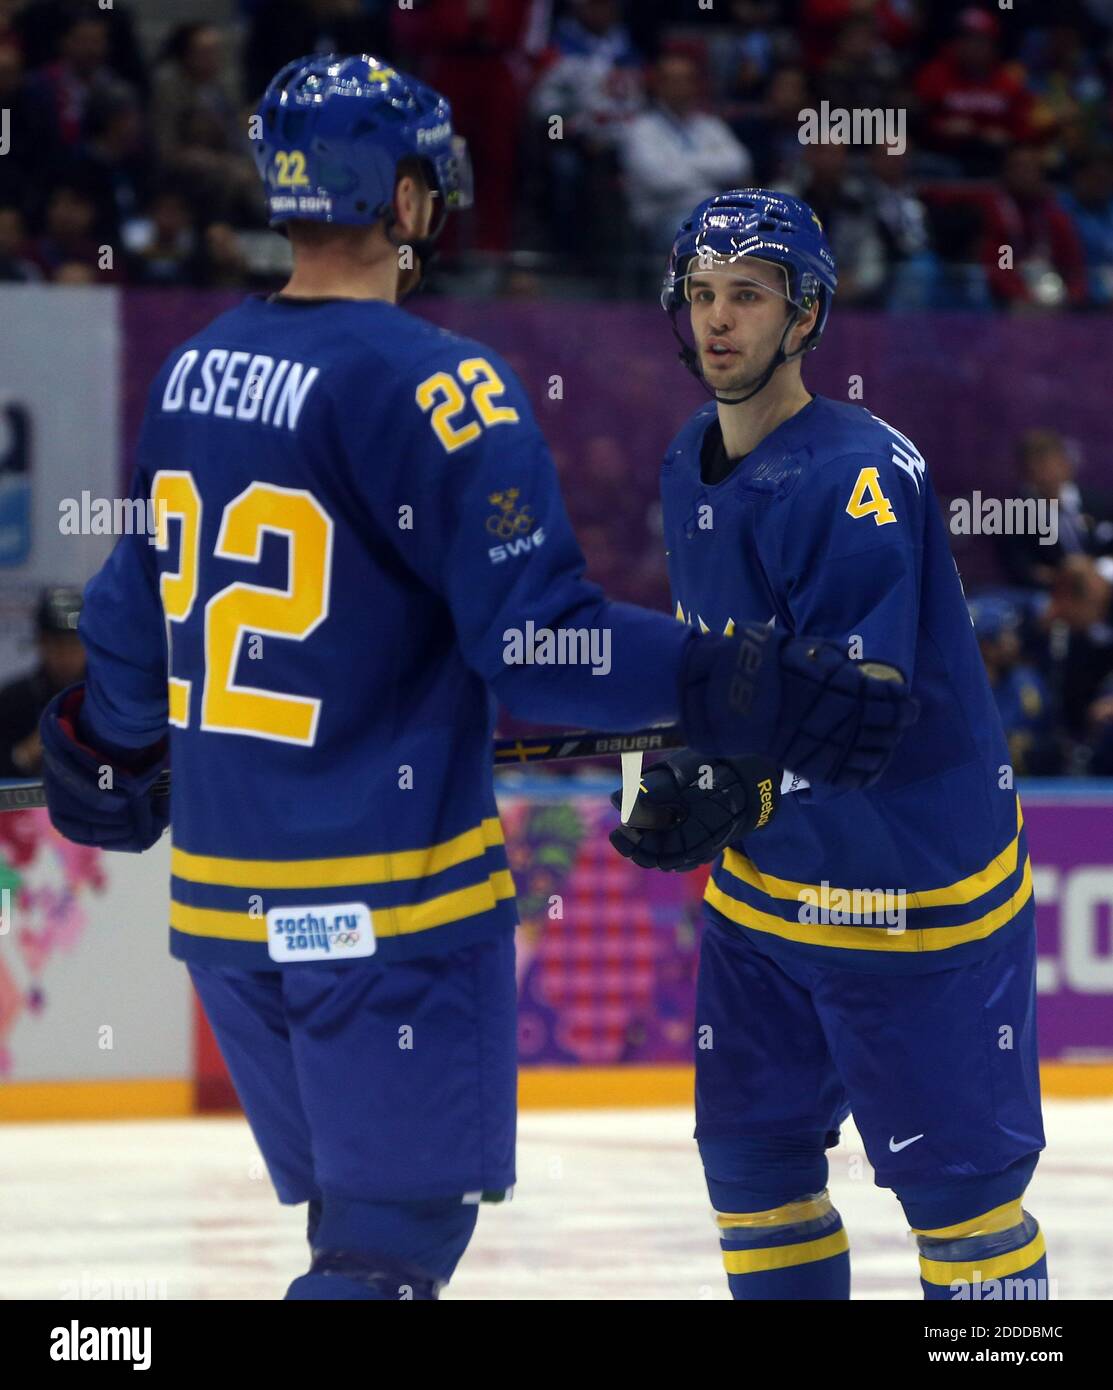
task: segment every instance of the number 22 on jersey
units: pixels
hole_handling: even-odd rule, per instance
[[[266,533],[286,539],[289,578],[285,590],[242,582],[230,583],[206,602],[204,618],[205,671],[201,696],[201,729],[210,732],[230,733],[310,746],[315,740],[321,700],[237,684],[235,676],[245,634],[303,642],[329,614],[334,522],[308,491],[254,482],[224,507],[214,557],[258,565]],[[161,553],[170,550],[169,520],[180,523],[177,566],[160,574],[160,593],[167,622],[170,724],[183,729],[189,726],[192,682],[173,676],[173,626],[190,618],[200,590],[202,501],[191,473],[164,469],[153,478],[151,496],[159,522],[154,545]]]
[[[450,453],[478,438],[483,427],[517,422],[520,418],[517,410],[510,406],[494,404],[495,399],[505,393],[506,387],[496,370],[486,359],[476,357],[462,360],[455,369],[459,379],[472,387],[471,402],[482,424],[473,420],[461,425],[453,423],[466,409],[467,401],[456,379],[446,371],[440,371],[420,383],[415,392],[417,403],[423,412],[432,411],[431,423],[437,437],[445,451]]]

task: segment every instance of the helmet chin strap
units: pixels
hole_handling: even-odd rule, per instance
[[[769,363],[758,379],[757,384],[746,395],[738,397],[726,397],[719,394],[707,381],[700,368],[698,354],[694,348],[687,344],[677,328],[675,320],[676,309],[669,310],[670,326],[681,348],[678,356],[687,369],[693,374],[708,393],[718,404],[733,405],[747,402],[767,386],[777,369],[782,365],[804,354],[808,350],[806,345],[787,355],[784,350],[786,338],[799,317],[799,309],[794,307],[795,311],[787,320],[778,346]]]

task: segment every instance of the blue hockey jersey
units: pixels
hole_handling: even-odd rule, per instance
[[[89,655],[85,716],[97,737],[128,749],[148,746],[170,730],[172,773],[171,950],[182,958],[260,970],[288,961],[400,958],[442,952],[512,929],[516,906],[492,785],[493,694],[524,719],[627,730],[677,719],[680,657],[691,636],[666,616],[609,601],[582,577],[583,560],[565,514],[552,461],[518,380],[490,349],[435,328],[385,301],[291,301],[249,298],[173,353],[152,384],[131,496],[151,502],[155,534],[123,536],[88,589],[80,629]]]
[[[662,470],[663,520],[676,617],[705,631],[726,632],[754,620],[838,642],[853,657],[892,664],[904,673],[920,706],[919,720],[905,735],[883,777],[869,790],[837,794],[815,788],[784,797],[772,824],[727,849],[713,868],[705,899],[712,909],[776,954],[870,971],[916,971],[945,968],[978,955],[1033,923],[1031,870],[1006,745],[925,461],[907,438],[863,408],[818,397],[772,432],[719,483],[702,482],[701,449],[722,439],[713,403],[690,418],[669,449]]]

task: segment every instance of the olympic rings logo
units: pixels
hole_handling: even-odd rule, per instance
[[[502,540],[506,540],[517,534],[524,534],[530,531],[534,524],[530,506],[526,505],[515,513],[505,513],[488,517],[486,524],[488,532]]]

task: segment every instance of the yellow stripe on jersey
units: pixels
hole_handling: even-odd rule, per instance
[[[970,1219],[947,1227],[930,1229],[912,1229],[912,1234],[933,1239],[945,1239],[964,1238],[991,1234],[1011,1229],[1023,1222],[1022,1198],[1018,1198]]]
[[[882,926],[850,926],[794,923],[774,914],[761,911],[727,895],[713,880],[709,880],[704,899],[721,914],[737,924],[798,943],[845,949],[908,953],[938,951],[987,937],[1017,916],[1032,895],[1031,861],[1026,859],[1021,885],[1003,904],[973,921],[957,925],[924,928],[908,927],[901,931],[891,931]]]
[[[270,861],[238,859],[198,855],[174,848],[171,857],[171,873],[182,879],[209,885],[261,889],[313,889],[392,882],[428,877],[469,860],[481,857],[487,848],[505,843],[498,816],[484,819],[479,825],[450,839],[427,848],[339,858]]]
[[[786,1268],[829,1258],[845,1252],[850,1248],[846,1228],[841,1228],[830,1235],[812,1240],[780,1247],[769,1247],[746,1250],[731,1250],[723,1252],[724,1267],[728,1274],[746,1274]]]
[[[371,909],[372,924],[376,938],[404,936],[442,926],[491,910],[497,903],[514,895],[514,884],[509,870],[492,872],[482,883],[440,895],[418,904]],[[193,907],[172,900],[170,906],[170,924],[175,930],[191,936],[266,944],[267,938],[266,917],[242,912]]]
[[[1017,797],[1017,831],[1012,841],[981,870],[941,888],[907,892],[902,903],[895,895],[877,895],[886,898],[885,909],[894,910],[903,905],[907,909],[969,904],[1001,884],[1016,871],[1019,852],[1019,837],[1023,822],[1020,801]],[[723,867],[744,883],[769,897],[792,901],[804,901],[830,909],[832,895],[856,891],[831,886],[805,884],[762,873],[748,858],[737,851],[728,848],[724,853]],[[875,912],[883,909],[880,900],[873,904]],[[845,898],[836,898],[835,905],[840,906]]]
[[[967,1261],[936,1261],[920,1256],[921,1275],[926,1282],[946,1287],[957,1280],[972,1284],[995,1279],[1003,1279],[1028,1269],[1046,1254],[1044,1237],[1041,1230],[1032,1240],[1019,1249],[990,1259]]]

